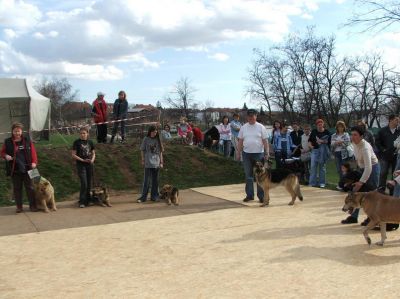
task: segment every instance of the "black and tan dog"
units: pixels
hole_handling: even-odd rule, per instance
[[[369,218],[370,221],[363,232],[364,237],[368,244],[371,245],[371,240],[368,234],[369,230],[373,229],[376,225],[380,225],[381,241],[376,243],[378,245],[382,247],[386,239],[386,223],[400,223],[400,201],[398,198],[383,194],[377,191],[373,191],[369,192],[350,192],[345,199],[345,203],[342,209],[345,212],[352,213],[355,208],[362,208]]]
[[[178,188],[175,187],[171,185],[164,185],[160,191],[160,198],[166,200],[167,204],[170,205],[171,205],[172,202],[175,205],[179,205],[180,201]]]
[[[271,165],[271,161],[268,161],[268,167],[265,167],[263,162],[256,162],[255,167],[255,175],[257,183],[263,189],[264,193],[264,203],[260,206],[265,206],[269,205],[270,199],[269,190],[280,185],[284,186],[289,193],[292,197],[292,199],[289,203],[289,205],[293,205],[297,196],[301,202],[303,201],[303,197],[301,192],[298,178],[293,172],[289,170],[284,168],[278,169],[270,169]]]
[[[92,188],[91,192],[92,200],[94,203],[104,207],[112,207],[111,203],[110,202],[109,193],[107,187],[103,186],[99,186]]]

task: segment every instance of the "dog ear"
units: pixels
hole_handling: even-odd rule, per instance
[[[43,184],[44,186],[48,186],[49,184],[48,180],[47,182],[46,180]]]

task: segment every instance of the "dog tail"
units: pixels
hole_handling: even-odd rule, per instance
[[[173,198],[177,198],[179,196],[179,192],[178,188],[174,187],[173,186],[171,193],[171,195]]]

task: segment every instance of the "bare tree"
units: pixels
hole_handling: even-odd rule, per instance
[[[373,1],[369,0],[356,0],[355,3],[358,12],[354,13],[352,17],[348,21],[344,26],[364,26],[361,32],[365,32],[373,30],[378,32],[386,29],[391,26],[400,22],[400,1],[386,0]]]
[[[189,118],[190,109],[194,103],[194,94],[196,90],[192,85],[188,77],[182,77],[174,84],[173,90],[170,94],[165,97],[164,102],[172,108],[181,109],[185,117]]]

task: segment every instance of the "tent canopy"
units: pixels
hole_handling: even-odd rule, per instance
[[[34,89],[25,79],[18,79],[0,78],[0,133],[9,132],[12,122],[21,122],[25,127],[31,131],[41,131],[46,128],[49,123],[50,104],[50,100],[37,92]]]

